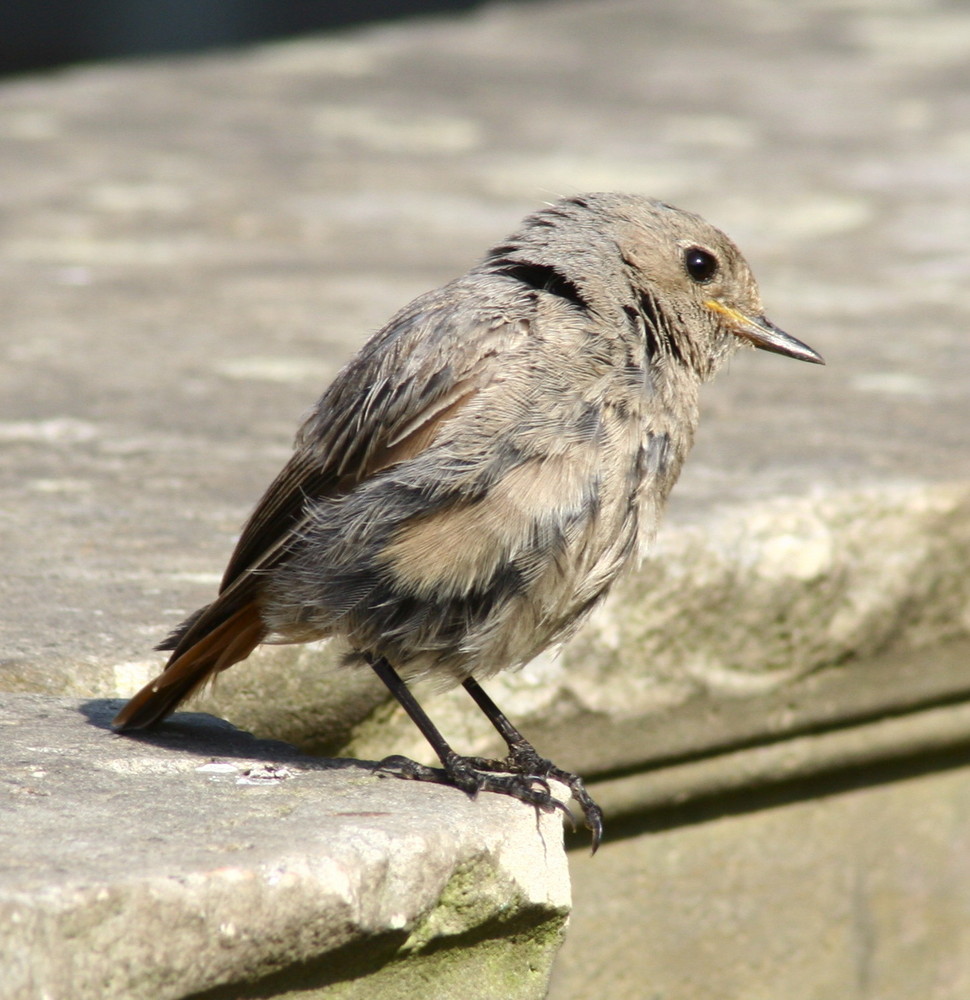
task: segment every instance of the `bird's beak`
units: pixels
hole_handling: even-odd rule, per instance
[[[760,349],[784,355],[814,364],[825,364],[824,360],[816,351],[774,325],[764,316],[750,317],[712,298],[704,303],[707,308],[724,316],[730,321],[732,333]]]

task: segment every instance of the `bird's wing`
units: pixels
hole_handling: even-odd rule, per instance
[[[502,351],[528,334],[528,322],[521,316],[512,319],[508,311],[477,304],[455,293],[456,282],[447,296],[444,289],[421,297],[391,320],[339,374],[309,416],[298,434],[296,451],[258,503],[243,530],[223,577],[221,591],[227,590],[247,571],[269,568],[283,555],[309,500],[340,495],[388,466],[419,453],[430,444],[440,426],[473,398],[496,371]]]
[[[298,432],[294,454],[261,498],[244,527],[225,571],[217,600],[192,615],[156,647],[173,651],[173,660],[227,620],[252,604],[258,597],[263,572],[280,562],[296,537],[309,501],[326,497],[336,497],[388,466],[419,453],[430,444],[438,428],[476,395],[500,367],[501,353],[530,335],[530,300],[506,281],[497,288],[485,289],[459,281],[417,298],[376,334],[335,378]]]

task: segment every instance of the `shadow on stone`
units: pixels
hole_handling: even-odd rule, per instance
[[[970,745],[929,754],[824,772],[810,778],[793,781],[781,781],[758,788],[744,789],[740,792],[705,796],[683,805],[661,808],[612,818],[605,841],[612,841],[702,824],[730,816],[741,816],[803,802],[847,794],[862,789],[915,779],[936,773],[970,766]],[[565,838],[567,851],[584,853],[588,848],[588,840],[567,828]]]
[[[308,992],[343,985],[338,995],[344,1000],[413,995],[440,998],[461,995],[469,1000],[496,994],[481,992],[481,988],[494,991],[500,970],[512,964],[515,978],[528,977],[535,969],[514,969],[514,944],[517,939],[532,940],[545,935],[562,939],[561,920],[542,920],[541,907],[516,910],[511,918],[497,917],[464,933],[434,938],[419,948],[407,947],[407,942],[422,937],[420,928],[410,934],[388,932],[339,948],[316,960],[293,965],[250,982],[230,983],[188,996],[186,1000],[265,1000],[297,991]],[[480,984],[468,983],[469,969],[489,970]],[[429,995],[428,983],[436,984]]]
[[[185,1000],[260,1000],[279,996],[294,991],[311,991],[371,975],[386,968],[395,959],[408,936],[406,930],[395,933],[388,932],[368,939],[365,949],[359,941],[329,953],[315,960],[296,964],[248,983],[235,982],[193,994]]]
[[[379,763],[351,758],[326,758],[307,755],[285,742],[258,738],[226,721],[205,713],[180,712],[153,729],[128,732],[120,735],[136,743],[164,749],[191,753],[203,758],[216,757],[253,759],[276,763],[287,762],[299,763],[302,768],[324,770],[358,769],[373,772],[377,770]],[[112,733],[111,721],[125,702],[120,699],[90,699],[81,703],[79,710],[93,727]]]

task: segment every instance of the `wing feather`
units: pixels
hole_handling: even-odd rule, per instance
[[[431,309],[424,300],[446,298],[440,290],[418,300],[397,316],[340,372],[297,433],[297,450],[260,500],[242,531],[221,583],[224,591],[244,572],[271,567],[286,549],[279,543],[290,537],[301,521],[308,501],[340,495],[378,472],[427,448],[441,425],[475,397],[495,371],[499,352],[527,334],[527,323],[510,321],[506,313],[498,313],[493,303],[488,309],[468,310],[468,302],[453,296],[447,308]],[[482,336],[484,326],[493,336]]]

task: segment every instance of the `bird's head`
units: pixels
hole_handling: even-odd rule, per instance
[[[814,364],[825,364],[820,354],[776,326],[765,316],[757,283],[740,250],[726,235],[700,217],[656,201],[630,196],[601,196],[614,219],[617,247],[644,315],[661,347],[690,359],[701,375],[707,378],[738,345],[745,344]]]

